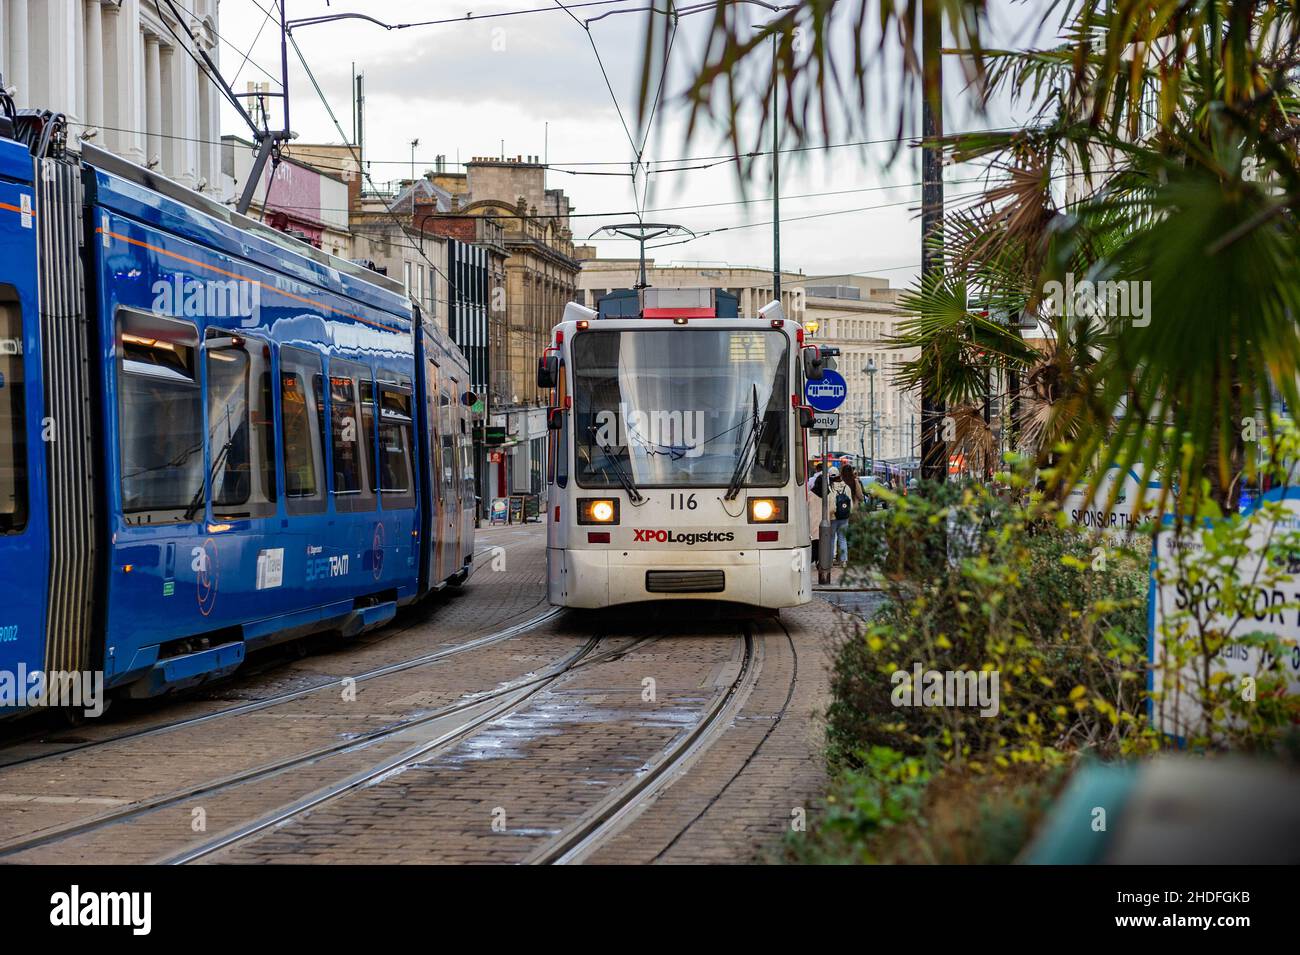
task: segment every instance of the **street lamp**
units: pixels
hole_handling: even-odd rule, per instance
[[[870,475],[874,478],[874,473],[876,454],[876,433],[875,410],[874,380],[877,370],[874,359],[869,359],[863,371],[869,378],[870,407],[868,420],[871,434]]]

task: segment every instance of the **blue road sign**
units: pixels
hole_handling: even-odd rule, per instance
[[[828,369],[823,372],[823,377],[819,380],[808,380],[805,384],[805,397],[808,404],[818,411],[827,412],[833,411],[843,404],[847,396],[847,385],[845,380],[838,372]]]

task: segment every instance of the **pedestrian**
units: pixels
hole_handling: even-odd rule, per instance
[[[857,475],[856,469],[851,465],[845,465],[840,472],[841,480],[849,487],[855,507],[863,502],[865,495],[865,490],[860,480]]]
[[[819,461],[814,464],[813,471],[807,482],[807,491],[806,496],[809,518],[809,527],[812,546],[812,559],[815,564],[818,556],[819,535],[821,516],[821,500],[823,492],[823,463]]]
[[[851,468],[846,466],[844,471],[831,470],[827,492],[829,495],[831,516],[833,560],[833,564],[848,565],[848,554],[847,528],[851,514],[860,503],[862,493],[861,486]],[[847,482],[843,473],[847,471]]]

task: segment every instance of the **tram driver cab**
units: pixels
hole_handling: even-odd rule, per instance
[[[613,291],[594,310],[570,303],[538,367],[538,385],[552,390],[549,457],[548,570],[550,602],[563,606],[596,607],[664,599],[710,599],[768,608],[795,606],[811,599],[809,540],[805,500],[806,431],[811,412],[802,405],[803,331],[773,301],[754,318],[740,318],[737,297],[718,289],[653,289]]]

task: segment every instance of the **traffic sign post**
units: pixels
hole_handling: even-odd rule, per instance
[[[838,427],[838,415],[833,413],[845,402],[847,395],[847,384],[842,375],[832,369],[824,369],[820,379],[806,381],[804,390],[806,403],[822,414],[817,415],[828,423],[824,426],[818,427],[815,417],[814,429],[821,434],[821,455],[823,462],[821,481],[821,519],[819,525],[818,568],[818,580],[820,584],[829,584],[833,557],[833,545],[829,512],[829,477],[830,463],[828,443],[828,435]]]

